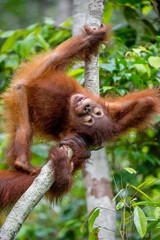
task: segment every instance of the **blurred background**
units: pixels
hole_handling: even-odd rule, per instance
[[[160,1],[152,0],[106,0],[103,19],[103,22],[111,25],[112,31],[110,40],[108,46],[102,45],[100,49],[100,90],[102,97],[107,94],[117,96],[123,95],[137,89],[141,90],[150,87],[159,87],[160,79]],[[116,228],[116,239],[126,239],[133,240],[142,238],[156,240],[160,240],[160,136],[159,119],[157,116],[154,127],[138,134],[133,130],[113,143],[107,144],[106,152],[108,157],[113,190],[115,199],[117,217]],[[31,55],[41,51],[47,51],[61,43],[72,35],[72,30],[73,20],[75,16],[74,1],[69,0],[0,0],[0,45],[1,49],[0,60],[0,92],[3,93],[8,86],[10,82],[13,72],[23,60],[29,60]],[[87,213],[84,184],[81,172],[75,178],[74,184],[70,193],[64,197],[60,204],[50,206],[44,199],[36,207],[25,222],[16,239],[23,240],[33,239],[34,240],[49,239],[62,240],[80,240],[88,239],[88,227],[86,223],[82,233],[79,228],[86,218]],[[45,142],[41,139],[34,139],[32,147],[32,162],[34,165],[41,166],[45,164],[48,154],[48,149],[52,145]],[[5,162],[5,153],[7,145],[7,137],[3,131],[3,119],[2,115],[3,107],[3,103],[0,98],[0,168],[4,169],[8,168]],[[69,69],[69,74],[74,77],[83,85],[84,79],[84,70],[81,66],[75,70]],[[139,230],[135,222],[135,206],[139,206],[139,211],[138,220],[140,217],[145,224]],[[4,222],[5,214],[1,214],[0,219],[0,225]]]

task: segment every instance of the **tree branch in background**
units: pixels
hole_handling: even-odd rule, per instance
[[[96,207],[100,207],[101,209],[99,217],[96,219],[94,227],[101,226],[102,228],[98,234],[99,239],[108,240],[115,240],[115,229],[116,215],[114,209],[115,209],[114,205],[112,200],[113,198],[112,188],[110,180],[109,168],[108,163],[106,157],[105,148],[100,150],[92,153],[91,161],[93,164],[91,165],[87,164],[84,173],[84,177],[86,189],[87,203],[88,210],[89,212]],[[89,89],[93,94],[99,94],[99,55],[96,56],[92,56],[91,60],[85,63],[85,87]],[[89,5],[86,24],[92,28],[98,28],[101,26],[103,13],[104,9],[104,0],[90,0]],[[108,211],[107,209],[114,210],[112,211]]]

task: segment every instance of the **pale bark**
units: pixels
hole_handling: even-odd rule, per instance
[[[97,151],[92,152],[92,155],[90,160],[90,164],[87,164],[85,169],[83,173],[84,177],[86,191],[88,212],[89,212],[96,207],[100,207],[100,214],[96,220],[94,225],[92,226],[95,227],[99,226],[100,230],[98,234],[99,240],[115,240],[115,226],[116,216],[115,207],[113,201],[112,202],[113,197],[112,188],[110,178],[109,168],[105,151],[105,149],[102,149]]]
[[[72,7],[73,3],[72,5],[73,0],[59,0],[57,1],[58,5],[58,16],[57,16],[55,24],[58,25],[67,20],[67,18],[71,16],[72,14]]]
[[[90,162],[92,164],[87,164],[85,169],[83,173],[84,173],[84,178],[86,190],[88,213],[95,207],[100,207],[101,209],[99,217],[95,221],[94,227],[100,226],[101,227],[98,235],[99,239],[108,240],[115,240],[115,225],[116,219],[115,208],[112,200],[113,198],[112,190],[108,165],[107,158],[105,152],[105,148],[95,152],[92,152],[92,156]],[[92,60],[85,63],[85,87],[89,89],[93,94],[99,94],[99,68],[98,66],[99,60],[98,56],[92,56]],[[92,0],[88,1],[89,5],[86,23],[88,25],[92,28],[99,28],[101,25],[104,7],[104,0]],[[82,19],[72,23],[74,24],[74,29],[77,29],[72,32],[78,32],[80,27],[81,27],[79,23],[82,22],[84,26],[84,20]],[[79,12],[84,11],[80,6]]]
[[[73,35],[77,35],[81,32],[80,31],[86,23],[86,15],[88,7],[88,2],[87,0],[83,1],[85,0],[73,0],[73,20],[72,35],[75,36]]]
[[[93,94],[99,94],[99,59],[98,55],[96,56],[92,56],[92,58],[91,60],[86,62],[85,65],[85,87],[89,89]],[[94,28],[98,28],[101,26],[103,13],[104,9],[104,0],[89,0],[89,4],[88,8],[87,19],[86,23],[89,27]]]

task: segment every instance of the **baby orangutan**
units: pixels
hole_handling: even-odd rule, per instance
[[[33,135],[39,134],[45,138],[55,140],[62,144],[72,148],[74,153],[71,164],[70,162],[66,168],[67,160],[65,146],[62,151],[58,148],[52,149],[50,157],[54,155],[53,159],[54,163],[54,169],[56,173],[55,183],[51,189],[53,198],[59,196],[61,192],[66,192],[69,188],[73,173],[84,165],[85,160],[89,158],[91,147],[95,147],[103,144],[126,132],[130,128],[142,129],[149,125],[153,118],[153,115],[160,113],[160,105],[158,89],[149,89],[139,92],[134,92],[125,96],[115,99],[105,100],[99,96],[95,96],[86,89],[81,86],[76,80],[66,74],[66,68],[72,64],[77,60],[88,60],[92,54],[97,53],[100,44],[107,39],[107,26],[103,25],[99,30],[93,30],[86,26],[81,35],[72,38],[64,42],[54,50],[48,53],[36,56],[29,62],[23,62],[14,75],[11,85],[3,96],[5,106],[6,130],[10,136],[10,141],[8,149],[7,160],[10,166],[16,170],[21,170],[16,172],[0,171],[0,200],[3,202],[21,195],[24,191],[28,187],[39,172],[30,163],[30,147]],[[7,193],[3,193],[4,186]],[[69,179],[67,185],[65,179]],[[26,174],[31,173],[32,175]]]

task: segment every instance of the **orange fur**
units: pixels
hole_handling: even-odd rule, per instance
[[[160,114],[160,106],[159,93],[158,89],[150,89],[139,92],[135,92],[113,100],[105,100],[98,96],[92,95],[88,90],[83,88],[77,81],[67,75],[65,69],[77,60],[88,60],[92,54],[96,53],[100,44],[107,39],[107,28],[104,24],[101,29],[96,30],[92,30],[86,26],[82,34],[68,40],[49,53],[42,54],[35,57],[29,62],[23,62],[14,75],[12,83],[3,96],[5,107],[6,131],[10,136],[8,151],[7,160],[11,168],[18,170],[20,172],[0,171],[0,201],[1,207],[16,201],[19,197],[28,187],[39,172],[29,163],[30,157],[30,146],[33,135],[41,134],[41,136],[59,141],[63,145],[69,145],[73,150],[72,164],[68,163],[68,159],[64,151],[60,153],[59,148],[54,149],[50,152],[55,153],[53,159],[56,176],[54,185],[51,189],[49,196],[51,198],[57,198],[67,191],[68,191],[72,181],[72,176],[77,169],[82,168],[86,160],[90,155],[90,149],[95,146],[99,146],[105,142],[113,139],[121,134],[125,133],[128,129],[133,128],[142,129],[150,124],[155,114]],[[33,176],[22,172],[23,171],[34,174]],[[73,170],[71,166],[73,163]]]

